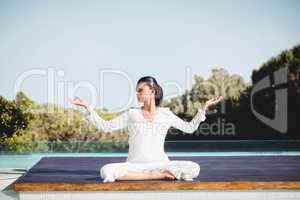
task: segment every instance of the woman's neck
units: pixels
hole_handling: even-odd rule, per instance
[[[156,109],[155,102],[153,101],[148,102],[150,103],[144,103],[143,108],[143,110],[148,111],[150,113],[155,113]]]

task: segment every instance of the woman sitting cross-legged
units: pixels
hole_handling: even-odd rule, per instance
[[[164,143],[167,132],[171,126],[187,133],[192,133],[198,129],[200,123],[206,119],[205,113],[208,107],[217,103],[221,100],[221,97],[215,97],[207,101],[203,108],[199,108],[196,114],[190,122],[184,121],[172,112],[169,108],[160,106],[163,98],[163,91],[156,79],[150,76],[145,76],[138,80],[136,87],[138,101],[144,104],[141,108],[131,108],[127,110],[120,115],[110,120],[105,120],[100,117],[93,108],[84,101],[77,97],[71,100],[72,103],[86,108],[86,115],[95,127],[105,132],[110,132],[127,127],[129,136],[128,142],[129,144],[129,150],[127,158],[125,162],[111,163],[105,164],[100,170],[100,174],[104,182],[113,182],[117,180],[151,180],[155,179],[182,180],[190,181],[197,177],[200,171],[200,167],[198,163],[187,160],[170,160],[164,150]]]

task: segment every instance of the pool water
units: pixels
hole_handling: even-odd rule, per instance
[[[126,157],[129,153],[45,153],[41,154],[35,153],[36,154],[13,155],[0,155],[0,169],[29,169],[43,157],[48,156],[72,156],[76,157],[83,156],[89,156],[112,157]],[[279,155],[300,155],[300,151],[279,151],[275,152],[273,151],[271,152],[170,152],[166,154],[169,156],[224,156],[261,156],[268,155],[266,156]]]

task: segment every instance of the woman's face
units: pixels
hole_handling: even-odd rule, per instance
[[[153,89],[152,89],[144,82],[144,83],[142,82],[138,84],[136,88],[137,96],[137,98],[139,102],[144,102],[142,103],[150,101],[153,97],[154,99],[154,93]]]

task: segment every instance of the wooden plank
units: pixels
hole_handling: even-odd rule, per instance
[[[161,181],[119,181],[111,183],[83,183],[85,184],[77,183],[18,183],[14,184],[14,190],[17,191],[114,191],[149,190],[246,190],[285,189],[300,189],[300,181],[288,182],[269,181],[269,182],[246,181],[210,182],[203,182],[195,181],[191,182],[175,181],[167,181],[169,182]]]

